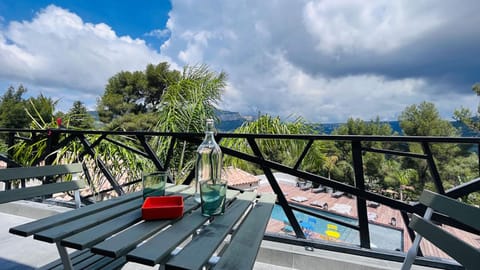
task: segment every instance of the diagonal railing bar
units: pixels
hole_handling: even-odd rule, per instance
[[[274,176],[270,168],[261,164],[260,164],[265,175],[277,197],[278,204],[282,207],[284,212],[288,219],[290,224],[292,227],[297,237],[306,239],[306,237],[295,216],[287,201],[284,194]],[[253,138],[248,138],[247,140],[253,152],[259,159],[264,160],[264,158],[256,142]]]
[[[93,149],[97,147],[106,137],[107,139],[108,134],[104,133],[106,134],[101,134],[101,136],[100,136],[92,143],[91,143],[90,147]]]
[[[100,169],[112,187],[119,196],[125,194],[124,190],[123,189],[118,183],[110,172],[107,168],[104,162],[98,157],[93,149],[92,149],[90,144],[88,140],[82,135],[78,135],[78,137],[84,148],[89,155],[94,159],[95,159],[97,165]]]
[[[190,171],[188,175],[183,183],[187,185],[190,185],[193,180],[194,180],[195,176],[195,168],[194,168],[191,170]]]
[[[150,159],[151,159],[158,170],[162,171],[166,170],[166,167],[162,163],[155,153],[146,140],[146,138],[144,135],[138,134],[137,137],[143,147]],[[172,178],[171,180],[169,175],[169,181],[173,183]]]
[[[165,165],[168,166],[170,166],[170,163],[173,157],[174,149],[176,141],[176,139],[175,137],[171,137],[170,140],[169,148],[168,148],[166,157],[165,161]]]
[[[310,139],[302,152],[295,165],[293,168],[295,170],[299,169],[300,166],[304,159],[311,147],[314,142],[314,140],[312,139]]]
[[[415,234],[414,230],[413,230],[408,226],[409,224],[409,220],[410,220],[408,215],[407,212],[401,210],[400,213],[402,217],[402,220],[407,231],[409,238],[412,242],[412,244],[415,238]],[[419,253],[421,257],[422,255],[421,249],[419,249]],[[403,241],[401,241],[402,245],[402,251],[403,249]]]
[[[421,213],[410,205],[381,195],[364,190],[360,190],[352,186],[307,172],[298,170],[294,170],[291,168],[275,162],[267,160],[263,160],[253,156],[225,147],[221,147],[223,152],[224,153],[250,162],[268,167],[277,171],[282,172],[323,185],[332,187],[339,190],[349,193],[358,197],[362,197],[368,200],[376,201],[396,209],[404,209],[409,212]]]
[[[368,216],[367,211],[366,200],[361,197],[356,197],[357,210],[357,214],[359,223],[360,233],[360,246],[366,248],[370,248],[370,236],[368,224]],[[360,141],[352,141],[352,157],[354,166],[355,180],[355,186],[360,190],[365,190],[365,186],[363,166],[362,147]]]
[[[445,194],[445,191],[443,185],[441,181],[441,178],[436,166],[433,156],[432,152],[428,143],[426,142],[422,142],[422,147],[424,152],[427,157],[428,167],[432,176],[434,184],[436,188],[438,193],[443,194]]]
[[[459,198],[480,190],[480,178],[475,178],[477,179],[471,180],[468,182],[452,188],[446,191],[445,194],[450,197],[457,199]]]
[[[404,152],[393,150],[380,149],[376,148],[362,147],[362,150],[370,152],[386,154],[400,156],[410,157],[415,158],[426,159],[428,158],[427,155],[423,154],[414,153],[408,152]]]
[[[149,155],[146,153],[132,147],[118,141],[116,141],[107,137],[106,137],[103,139],[113,144],[124,148],[130,151],[146,158],[149,158]]]

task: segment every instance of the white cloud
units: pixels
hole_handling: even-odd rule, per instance
[[[118,36],[111,27],[103,23],[95,24],[85,22],[77,15],[59,7],[51,5],[37,13],[31,21],[13,22],[0,31],[0,79],[22,82],[23,84],[30,85],[29,91],[48,92],[56,99],[61,99],[71,106],[72,102],[87,94],[90,107],[95,103],[97,97],[103,94],[105,85],[110,77],[122,70],[143,70],[148,63],[157,63],[169,59],[148,48],[142,39],[133,39],[128,36]]]
[[[169,36],[170,32],[168,29],[155,29],[145,34],[145,36],[149,36],[154,37],[161,39],[165,38]]]
[[[228,75],[228,85],[220,107],[253,115],[259,111],[285,117],[291,114],[300,115],[310,121],[332,122],[344,121],[349,117],[395,119],[406,106],[424,101],[434,102],[444,117],[450,117],[454,108],[464,106],[473,109],[477,103],[469,87],[478,80],[479,61],[475,56],[480,54],[480,27],[480,17],[475,13],[480,7],[480,1],[466,0],[460,5],[455,1],[434,1],[427,0],[410,2],[381,0],[373,1],[348,0],[246,1],[183,1],[173,0],[166,28],[155,26],[145,36],[155,36],[168,39],[161,45],[161,54],[148,47],[144,40],[119,35],[108,25],[103,23],[95,24],[83,21],[78,15],[56,6],[49,6],[38,12],[32,20],[0,24],[0,81],[22,82],[31,90],[42,91],[56,99],[60,98],[70,106],[73,100],[81,99],[94,104],[97,96],[102,95],[107,79],[121,70],[143,70],[148,63],[167,61],[176,69],[181,65],[203,63],[218,71],[225,71]]]
[[[344,121],[349,117],[395,119],[406,106],[426,101],[434,102],[445,116],[462,105],[473,108],[472,102],[464,103],[466,96],[473,97],[468,87],[474,83],[475,76],[472,72],[480,63],[473,63],[471,59],[480,50],[469,45],[480,37],[480,30],[474,26],[479,19],[471,15],[473,6],[480,6],[474,0],[460,6],[450,1],[426,1],[408,2],[383,0],[375,1],[346,0],[342,1],[326,0],[322,1],[212,1],[172,1],[172,9],[167,26],[171,33],[170,38],[162,48],[162,53],[181,63],[194,64],[200,61],[219,71],[227,71],[229,82],[221,107],[255,115],[259,111],[285,117],[291,114],[301,115],[308,120],[327,122]],[[451,29],[463,29],[456,33]],[[466,91],[459,92],[463,86]]]
[[[427,32],[441,25],[442,17],[424,10],[418,13],[409,13],[407,6],[411,4],[407,2],[383,0],[377,1],[358,1],[309,1],[304,8],[304,21],[306,29],[313,37],[317,48],[327,53],[344,52],[349,54],[361,52],[365,50],[382,53],[391,51],[410,43]]]

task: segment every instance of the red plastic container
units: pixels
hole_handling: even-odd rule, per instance
[[[183,216],[183,211],[184,205],[182,196],[155,196],[151,197],[147,197],[144,202],[142,206],[142,216],[144,220],[167,219],[173,219]]]

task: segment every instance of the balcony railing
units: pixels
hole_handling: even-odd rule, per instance
[[[400,211],[403,223],[410,240],[414,239],[414,232],[408,228],[409,217],[413,212],[423,216],[425,209],[417,203],[409,203],[385,196],[369,188],[364,171],[364,154],[369,152],[381,155],[406,157],[425,160],[436,192],[455,198],[465,197],[480,190],[480,178],[476,178],[447,190],[440,176],[432,150],[433,144],[458,144],[473,145],[475,152],[480,149],[480,138],[434,137],[390,136],[343,136],[321,135],[281,135],[217,133],[216,137],[217,141],[228,138],[235,138],[247,143],[250,149],[247,153],[222,146],[223,154],[255,164],[262,169],[273,191],[277,196],[277,203],[283,210],[296,237],[289,237],[276,234],[266,234],[264,238],[269,240],[332,250],[398,261],[403,260],[404,253],[371,248],[367,202],[375,202]],[[110,187],[98,191],[98,193],[113,192],[120,196],[126,192],[126,188],[139,182],[139,178],[129,179],[121,184],[109,168],[109,161],[103,160],[97,153],[98,147],[106,143],[125,150],[143,159],[150,160],[158,170],[168,170],[175,157],[175,149],[178,144],[186,142],[193,148],[201,143],[204,134],[180,133],[101,131],[83,131],[59,129],[35,130],[0,129],[0,133],[6,140],[9,147],[23,141],[32,146],[40,140],[44,140],[46,147],[32,156],[31,165],[52,163],[58,150],[76,147],[75,161],[83,161],[87,156],[94,161],[88,164],[94,166],[108,182]],[[356,198],[357,222],[353,224],[289,202],[273,172],[281,172],[315,184],[332,188],[346,193]],[[348,184],[302,170],[302,163],[316,141],[340,142],[349,146],[354,176],[354,185]],[[308,239],[295,215],[294,210],[350,228],[359,232],[359,245],[348,245]],[[305,147],[297,159],[294,166],[288,166],[279,162],[267,159],[259,144],[260,140],[289,140],[304,141]],[[416,153],[388,148],[377,148],[371,147],[374,143],[403,145],[419,144],[424,153]],[[479,235],[479,231],[457,223],[443,216],[433,216],[433,221],[448,225],[463,231]],[[429,266],[457,269],[456,265],[440,260],[425,258],[418,263]],[[169,144],[166,153],[159,155],[151,144],[154,138],[160,138]],[[0,159],[6,162],[8,167],[23,166],[12,160],[13,151],[10,147],[8,153],[0,155]],[[184,183],[189,184],[194,178],[193,168],[185,178]]]

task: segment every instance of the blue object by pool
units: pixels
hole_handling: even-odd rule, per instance
[[[358,231],[320,218],[318,218],[293,210],[295,216],[299,222],[300,226],[310,231],[324,235],[326,235],[326,231],[329,230],[328,224],[335,225],[339,236],[338,240],[347,243],[356,245],[360,244]],[[390,228],[390,227],[373,224],[369,224],[370,236],[372,247],[390,250],[403,250],[402,239],[403,241],[403,232],[400,230]],[[275,205],[270,218],[277,220],[282,221],[288,220],[281,206]],[[329,212],[321,211],[320,214],[353,224],[358,224],[356,219],[346,217],[334,214]],[[307,208],[312,211],[319,211],[315,209]]]

